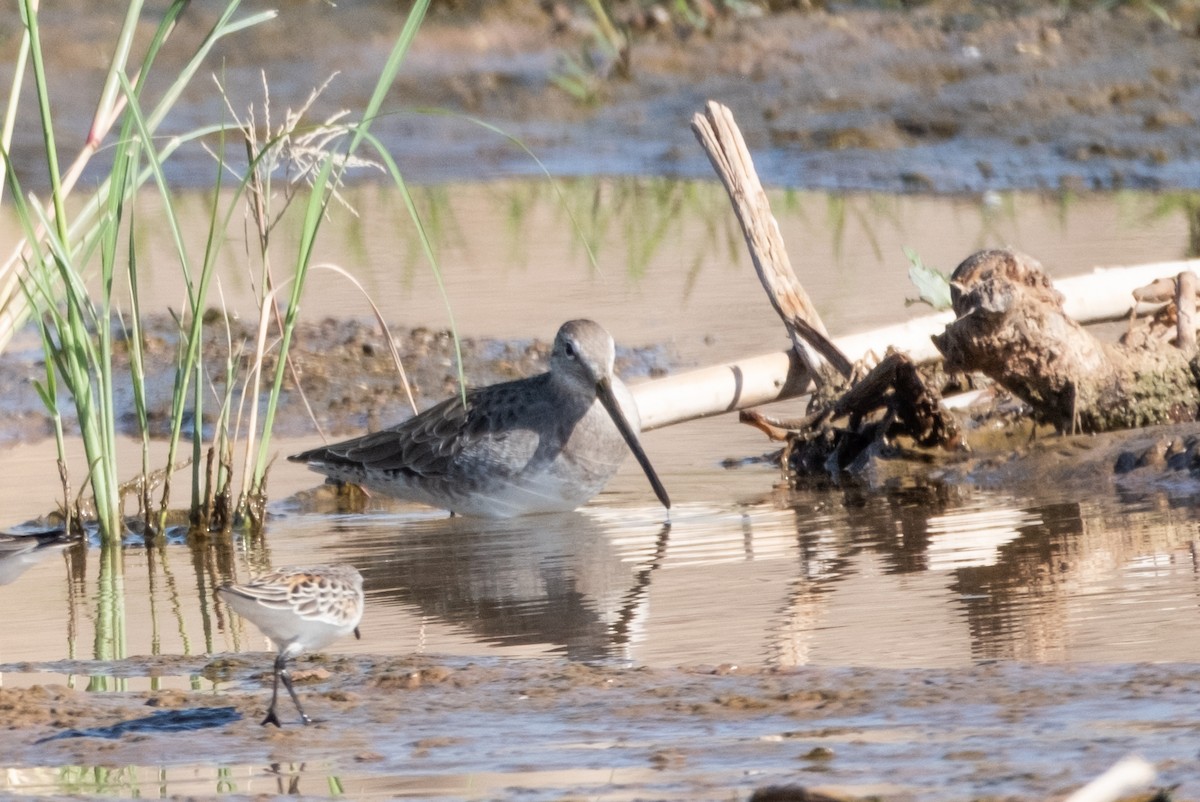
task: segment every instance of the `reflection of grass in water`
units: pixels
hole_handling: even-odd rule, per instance
[[[432,247],[438,252],[460,251],[474,270],[528,269],[536,258],[546,257],[539,244],[548,225],[567,233],[576,247],[572,252],[590,270],[594,269],[594,259],[618,242],[624,249],[623,268],[629,278],[645,276],[651,265],[669,251],[671,259],[687,264],[715,260],[735,267],[745,261],[745,249],[740,232],[722,188],[714,182],[684,181],[668,178],[650,177],[642,178],[590,178],[513,180],[473,185],[452,184],[415,187],[411,191]],[[382,219],[394,219],[403,233],[395,235],[396,251],[388,257],[389,278],[399,273],[409,287],[423,257],[421,245],[406,233],[409,225],[400,214],[383,214]],[[483,206],[501,212],[506,240],[502,243],[487,242],[489,251],[474,253],[478,238],[468,221],[482,194]],[[351,217],[345,238],[361,253],[356,262],[366,264],[373,260],[369,246],[372,236],[367,224]],[[358,191],[370,195],[358,203],[390,208],[397,203],[396,193],[366,186]],[[685,226],[696,225],[703,235],[685,237]]]
[[[579,246],[571,255],[604,256],[619,242],[624,276],[637,281],[659,262],[685,265],[690,288],[704,267],[718,264],[735,268],[748,263],[741,233],[722,187],[714,181],[683,180],[667,177],[584,177],[555,180],[538,179],[502,181],[464,190],[462,185],[424,187],[414,192],[435,250],[467,249],[475,238],[464,226],[463,200],[481,191],[489,200],[489,206],[503,211],[506,237],[502,253],[465,254],[474,270],[527,269],[534,258],[545,258],[544,250],[537,248],[549,217],[562,232],[574,232],[571,241]],[[906,197],[876,193],[841,194],[783,189],[769,191],[777,219],[787,232],[801,231],[803,239],[789,243],[794,262],[803,267],[805,240],[829,244],[836,264],[842,264],[851,240],[865,242],[879,261],[883,259],[881,234],[887,229],[903,232]],[[1000,241],[999,224],[1016,220],[1016,197],[1010,194],[980,202],[980,248]],[[410,276],[421,253],[405,237],[401,271]],[[825,216],[814,215],[812,209],[824,203]]]
[[[1182,258],[1188,259],[1200,257],[1200,192],[1173,192],[1159,195],[1139,196],[1149,198],[1151,207],[1144,219],[1157,220],[1180,215],[1184,218],[1187,228],[1187,237]]]
[[[409,218],[402,195],[393,188],[367,183],[357,188],[356,201],[360,208],[368,205],[385,212],[372,217],[389,221],[404,232],[384,241],[390,245],[398,240],[397,249],[386,254],[388,270],[385,274],[389,282],[398,277],[402,287],[411,288],[419,272],[428,268],[425,248],[418,231]],[[422,222],[423,230],[435,252],[442,253],[447,248],[466,243],[453,196],[454,186],[430,185],[409,188],[413,204]],[[338,236],[338,242],[352,246],[348,253],[338,253],[338,260],[346,264],[368,265],[375,261],[372,245],[380,240],[380,233],[359,215],[350,215]],[[371,271],[368,278],[375,279],[382,274],[378,271]],[[368,284],[367,290],[380,289]]]
[[[612,186],[609,202],[595,204],[593,222],[600,237],[611,239],[610,227],[615,223],[621,227],[621,234],[615,238],[625,245],[625,269],[629,277],[637,279],[645,276],[649,265],[669,241],[677,247],[683,244],[678,234],[685,216],[700,217],[697,201],[699,197],[694,183],[659,178],[641,182],[619,182]]]
[[[540,240],[547,225],[575,233],[571,241],[606,258],[614,247],[623,248],[620,260],[625,277],[638,280],[657,264],[686,266],[685,294],[706,267],[738,268],[748,264],[742,235],[723,188],[714,181],[681,180],[667,177],[601,178],[584,177],[561,180],[552,185],[543,180],[517,180],[484,185],[483,190],[493,208],[503,209],[506,238],[503,258],[482,255],[473,264],[483,271],[503,266],[526,270],[535,257],[532,246]],[[768,191],[776,217],[789,238],[789,252],[798,271],[804,271],[807,244],[827,247],[834,255],[834,265],[843,265],[851,243],[865,243],[879,262],[891,257],[883,252],[884,233],[895,232],[905,236],[908,197],[877,193],[843,194],[783,189]],[[975,206],[980,223],[976,247],[998,246],[1008,238],[1002,228],[1015,223],[1021,196],[1014,193],[991,193]],[[461,199],[472,193],[452,190],[429,200],[440,207],[429,215],[455,221],[454,245],[463,246],[473,239],[461,229]],[[1066,225],[1070,200],[1060,201],[1060,224]],[[897,266],[903,265],[902,254],[896,253]]]
[[[539,191],[542,186],[542,182],[528,182],[523,184],[511,185],[502,193],[490,193],[495,200],[499,202],[505,212],[505,220],[508,237],[507,257],[504,261],[504,265],[528,265],[530,257],[529,245],[530,239],[527,232],[529,218],[539,199]]]
[[[827,219],[835,262],[841,263],[851,221],[857,224],[856,231],[868,242],[877,260],[883,257],[875,227],[884,221],[900,228],[899,196],[875,194],[866,195],[831,193],[826,196]],[[863,208],[864,200],[867,208]]]
[[[493,195],[507,212],[508,252],[512,264],[527,267],[531,256],[528,245],[544,211],[565,230],[574,230],[579,255],[593,254],[597,260],[614,241],[623,244],[625,274],[633,279],[645,276],[649,267],[669,248],[676,260],[693,264],[723,249],[735,264],[740,257],[740,235],[720,187],[713,183],[684,181],[668,178],[650,177],[646,178],[578,178],[560,181],[555,188],[542,181],[509,182],[498,186]],[[687,242],[682,235],[684,223],[698,221],[704,231],[704,237]]]
[[[237,781],[233,770],[226,766],[219,766],[217,769],[217,779],[216,792],[223,795],[237,792]]]
[[[1120,190],[1114,194],[1123,223],[1133,227],[1142,227],[1148,223],[1161,222],[1180,215],[1187,227],[1187,234],[1179,258],[1188,259],[1200,257],[1200,192],[1183,191],[1159,193],[1152,193],[1135,190]],[[1079,196],[1065,191],[1059,198],[1060,218],[1065,228],[1068,209]]]
[[[451,191],[447,186],[435,185],[418,187],[414,190],[413,195],[425,231],[431,242],[439,244],[438,250],[443,250],[453,243],[462,243],[464,240],[462,228],[451,202]],[[418,238],[409,239],[411,246],[411,270],[415,271],[416,264],[423,255]]]
[[[64,792],[75,794],[92,794],[99,793],[138,796],[140,791],[136,767],[113,768],[102,766],[67,766],[58,770],[58,780],[60,789]]]
[[[100,548],[100,561],[98,577],[97,612],[94,627],[94,657],[98,660],[119,660],[127,657],[123,548],[121,543],[103,542]],[[92,677],[87,689],[91,691],[125,690],[127,681],[123,678],[114,678],[98,675]]]
[[[1006,236],[1000,232],[1000,223],[1015,225],[1017,219],[1017,202],[1015,193],[991,193],[983,198],[979,205],[981,224],[980,231],[974,245],[976,249],[1006,245]]]
[[[252,788],[262,784],[262,766],[231,766],[222,764],[199,766],[163,766],[154,764],[155,756],[148,749],[146,762],[140,765],[117,767],[94,765],[75,765],[59,767],[55,772],[55,791],[61,794],[131,798],[159,798],[163,795],[176,796],[181,794],[210,793],[220,796],[239,793],[249,793]],[[337,774],[323,774],[308,764],[276,763],[271,766],[277,794],[294,796],[305,793],[302,780],[310,787],[324,779],[328,797],[341,797],[345,795],[344,784]],[[28,785],[21,782],[22,769],[13,769],[10,781],[14,789]],[[211,791],[200,790],[206,782],[214,783]],[[37,778],[32,781],[44,785],[44,780]],[[32,777],[41,769],[31,769]],[[240,789],[239,782],[247,783],[246,787]]]
[[[1078,194],[1071,190],[1065,190],[1057,194],[1056,199],[1056,207],[1058,214],[1058,221],[1060,228],[1066,229],[1068,225],[1071,208],[1075,205],[1078,199]]]

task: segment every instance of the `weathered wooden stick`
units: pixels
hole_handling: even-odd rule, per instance
[[[1191,271],[1183,271],[1178,276],[1176,292],[1177,328],[1176,346],[1191,356],[1195,351],[1197,339],[1196,328],[1196,291],[1197,279],[1196,274]]]
[[[692,129],[727,191],[740,225],[756,271],[772,305],[784,323],[798,352],[811,372],[816,376],[826,362],[844,374],[849,372],[849,363],[829,342],[828,333],[815,308],[792,268],[778,224],[770,208],[769,201],[755,170],[749,151],[730,110],[719,103],[708,101],[704,113],[693,116]]]

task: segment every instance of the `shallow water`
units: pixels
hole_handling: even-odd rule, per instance
[[[282,460],[272,469],[272,513],[263,538],[125,549],[102,583],[99,548],[52,549],[0,589],[0,606],[21,612],[0,621],[0,679],[8,688],[49,682],[132,691],[168,688],[224,692],[240,687],[185,673],[139,670],[124,678],[54,661],[265,650],[263,638],[215,601],[214,586],[267,565],[347,561],[364,571],[368,602],[362,640],[338,643],[335,653],[445,659],[554,659],[666,670],[692,666],[959,670],[994,660],[1041,665],[1198,661],[1196,515],[1191,491],[1119,497],[1107,490],[1088,498],[1056,488],[1024,494],[967,488],[901,487],[875,494],[783,490],[775,470],[760,463],[725,469],[721,461],[770,451],[761,434],[719,417],[647,433],[644,446],[675,501],[668,525],[635,463],[628,463],[606,491],[580,512],[499,523],[453,518],[425,509],[379,501],[367,515],[329,515],[299,496],[320,478]],[[544,184],[513,183],[429,188],[420,197],[443,223],[434,232],[447,292],[463,334],[550,338],[561,320],[582,315],[600,320],[625,346],[667,342],[677,367],[704,364],[777,349],[786,342],[742,251],[720,189],[710,184],[604,181],[567,183],[567,203],[611,210],[611,217],[579,216],[598,258],[593,268],[562,212],[562,200]],[[1059,277],[1100,265],[1178,259],[1187,251],[1187,217],[1146,196],[940,198],[847,196],[775,192],[772,198],[796,267],[831,330],[837,335],[908,317],[905,245],[945,271],[978,247],[1007,243],[1037,256]],[[328,227],[322,257],[353,269],[391,319],[404,326],[447,324],[435,283],[414,251],[396,199],[379,187],[363,186],[349,195],[363,217],[340,216]],[[58,497],[53,445],[46,440],[0,453],[0,507],[8,524],[45,513]],[[484,789],[520,782],[511,756],[475,765],[453,749],[421,778],[389,776],[377,795],[482,796],[462,790],[465,775]],[[89,794],[162,786],[175,793],[212,791],[211,764],[192,767],[134,768],[117,784],[89,783]],[[148,275],[142,291],[166,307],[177,297],[166,236],[151,225],[154,201],[145,198],[143,243],[165,266]],[[304,315],[366,315],[357,293],[330,275],[309,288]],[[593,787],[607,769],[561,756],[528,782],[553,789]],[[227,250],[226,299],[241,315],[239,253],[236,243]],[[72,783],[60,772],[27,793],[64,793]],[[217,760],[225,772],[262,778],[261,765]],[[553,741],[553,715],[523,723]],[[306,438],[276,443],[281,455],[314,443]],[[654,731],[659,742],[687,731],[678,723]],[[727,722],[734,740],[764,735]],[[317,761],[304,770],[321,785],[325,772]],[[730,766],[691,764],[718,777]],[[626,781],[648,788],[639,766]],[[669,784],[657,793],[687,797]],[[286,253],[287,227],[276,238]]]
[[[233,626],[211,592],[230,572],[242,577],[265,565],[348,561],[363,570],[368,600],[363,641],[339,643],[336,652],[391,655],[540,656],[661,667],[684,665],[958,667],[989,659],[1058,662],[1192,661],[1200,651],[1194,622],[1197,594],[1196,515],[1191,497],[1143,501],[1037,499],[979,490],[906,489],[871,495],[773,490],[774,469],[688,465],[689,453],[720,447],[719,427],[707,423],[704,432],[655,434],[647,445],[677,498],[668,527],[635,465],[626,467],[611,488],[580,512],[496,523],[458,518],[383,501],[368,515],[333,515],[303,511],[297,501],[278,501],[262,541],[167,546],[161,555],[130,547],[123,556],[124,616],[122,649],[126,655],[187,654],[266,648],[252,627]],[[6,620],[0,664],[91,656],[98,608],[97,549],[49,552],[0,593],[30,613]]]

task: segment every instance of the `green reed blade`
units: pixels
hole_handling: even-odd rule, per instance
[[[308,202],[293,278],[292,293],[284,318],[276,367],[265,413],[259,449],[253,472],[253,487],[255,494],[261,491],[269,461],[270,438],[275,414],[285,375],[287,355],[298,316],[305,277],[312,258],[315,239],[329,202],[330,181],[335,174],[335,160],[331,157],[324,159]],[[342,165],[354,154],[377,116],[428,10],[429,0],[418,0],[413,5],[377,81],[360,123],[355,127],[344,152]],[[336,174],[340,177],[344,166]]]

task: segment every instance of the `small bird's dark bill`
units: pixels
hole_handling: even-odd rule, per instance
[[[597,396],[607,411],[639,463],[653,488],[658,499],[668,510],[671,506],[670,500],[665,488],[662,484],[648,458],[641,446],[637,436],[623,414],[611,390],[611,386],[607,380],[601,380],[597,385]]]

